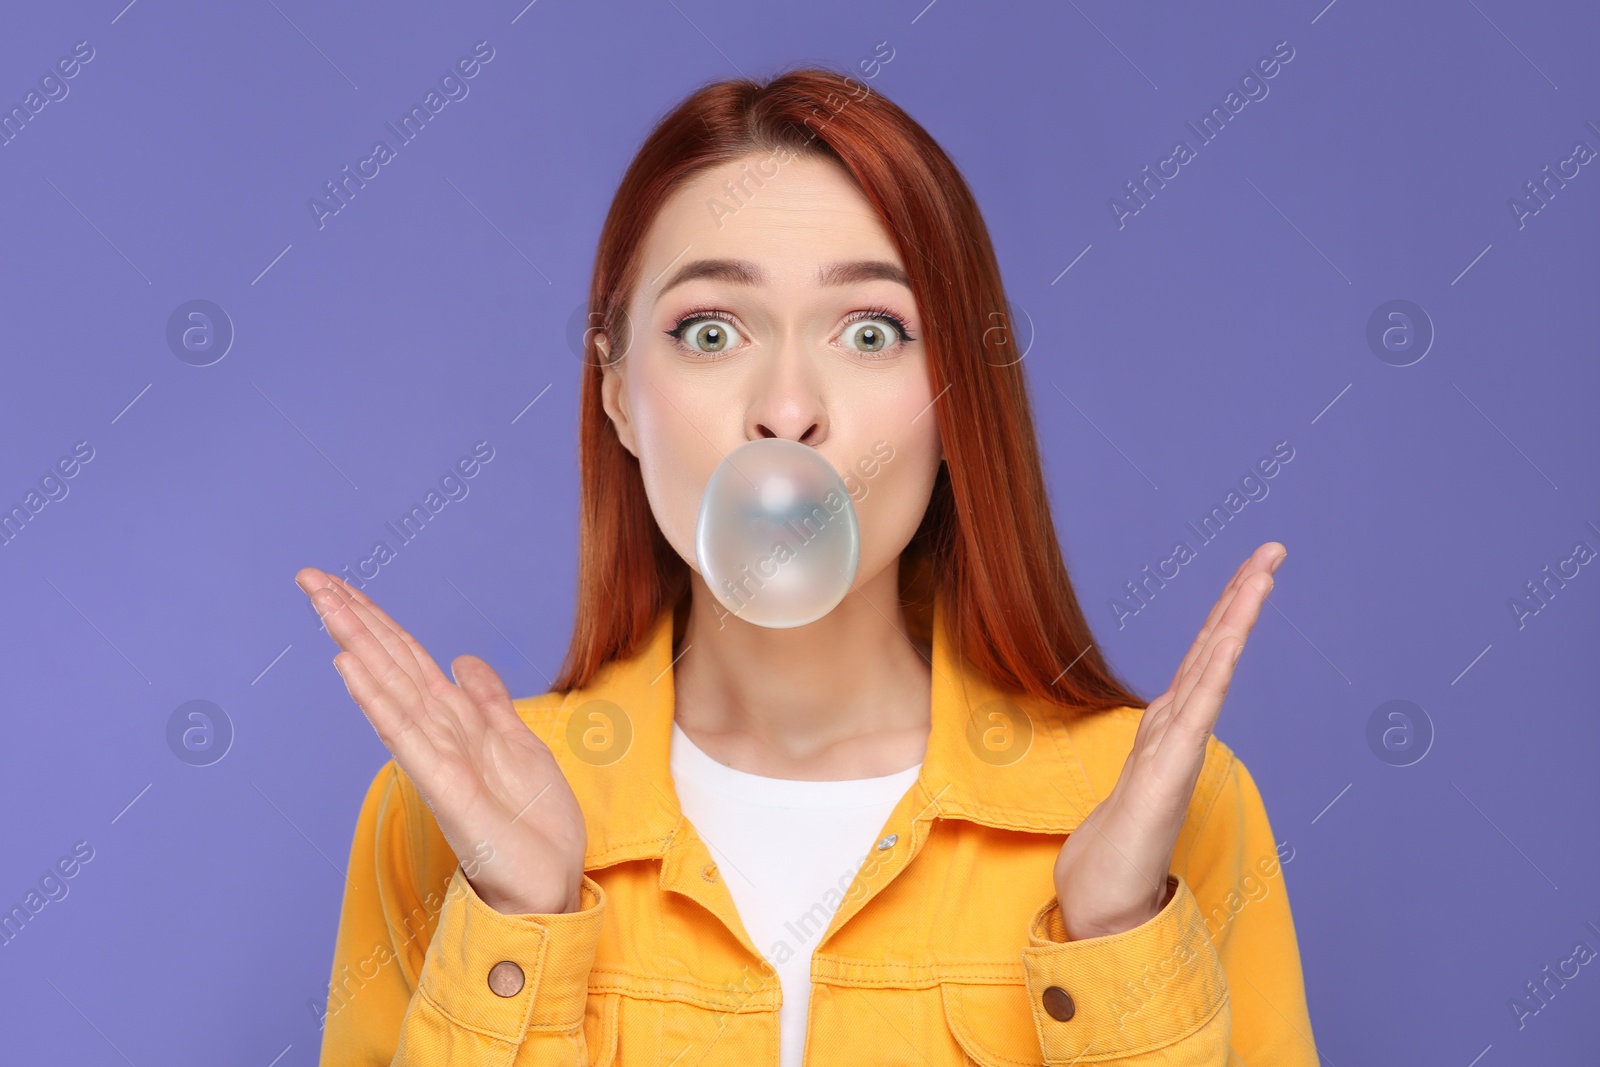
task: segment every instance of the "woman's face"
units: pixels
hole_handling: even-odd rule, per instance
[[[816,449],[844,479],[857,512],[862,539],[856,586],[869,582],[899,557],[925,514],[942,454],[929,379],[922,325],[898,255],[876,215],[841,166],[831,161],[761,153],[710,169],[678,189],[658,213],[643,243],[639,282],[630,300],[631,344],[623,359],[605,370],[602,396],[621,443],[638,459],[652,511],[667,540],[696,572],[695,532],[703,492],[715,468],[739,445],[763,437],[785,437]]]

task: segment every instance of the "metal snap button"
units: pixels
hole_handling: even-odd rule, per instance
[[[1075,1011],[1075,1005],[1073,999],[1065,990],[1058,986],[1050,986],[1043,991],[1042,998],[1043,1006],[1050,1016],[1059,1021],[1067,1021],[1074,1017]]]
[[[488,973],[488,985],[495,994],[501,997],[510,997],[516,995],[523,987],[525,979],[523,970],[517,963],[507,960],[495,964]]]
[[[898,835],[891,833],[878,842],[877,849],[881,851],[891,849],[898,840]]]

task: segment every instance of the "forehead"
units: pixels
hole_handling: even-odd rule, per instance
[[[662,286],[674,266],[700,258],[744,259],[758,263],[775,284],[814,284],[818,265],[849,260],[875,259],[903,265],[877,214],[840,164],[824,159],[793,159],[780,164],[776,155],[758,153],[709,168],[677,188],[660,209],[642,244],[641,296],[649,298]]]

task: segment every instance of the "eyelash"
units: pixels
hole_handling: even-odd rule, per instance
[[[692,348],[683,341],[683,334],[688,325],[703,320],[723,321],[735,326],[731,316],[716,307],[706,306],[691,309],[676,321],[672,328],[664,332],[671,337],[680,349],[700,359],[709,361],[720,358],[720,354],[701,352]],[[866,319],[877,319],[890,322],[900,334],[900,344],[915,341],[904,319],[885,306],[873,306],[851,313],[845,321],[844,326]],[[882,359],[888,357],[880,354],[856,353],[868,359]]]

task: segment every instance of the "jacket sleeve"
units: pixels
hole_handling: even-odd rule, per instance
[[[440,1064],[575,1067],[588,1064],[584,1025],[589,979],[606,904],[603,888],[585,875],[580,910],[569,914],[507,915],[493,910],[475,894],[427,807],[392,759],[375,776],[358,816],[337,935],[320,1058],[321,1067]],[[494,988],[489,973],[498,966]]]
[[[1305,997],[1298,946],[1279,854],[1258,788],[1243,764],[1224,748],[1227,757],[1214,789],[1180,839],[1164,908],[1144,925],[1113,935],[1068,942],[1057,902],[1054,897],[1034,913],[1024,957],[1025,977],[1046,1065],[1102,1063],[1133,1067],[1237,1067],[1266,1064],[1280,1067],[1318,1066]]]

